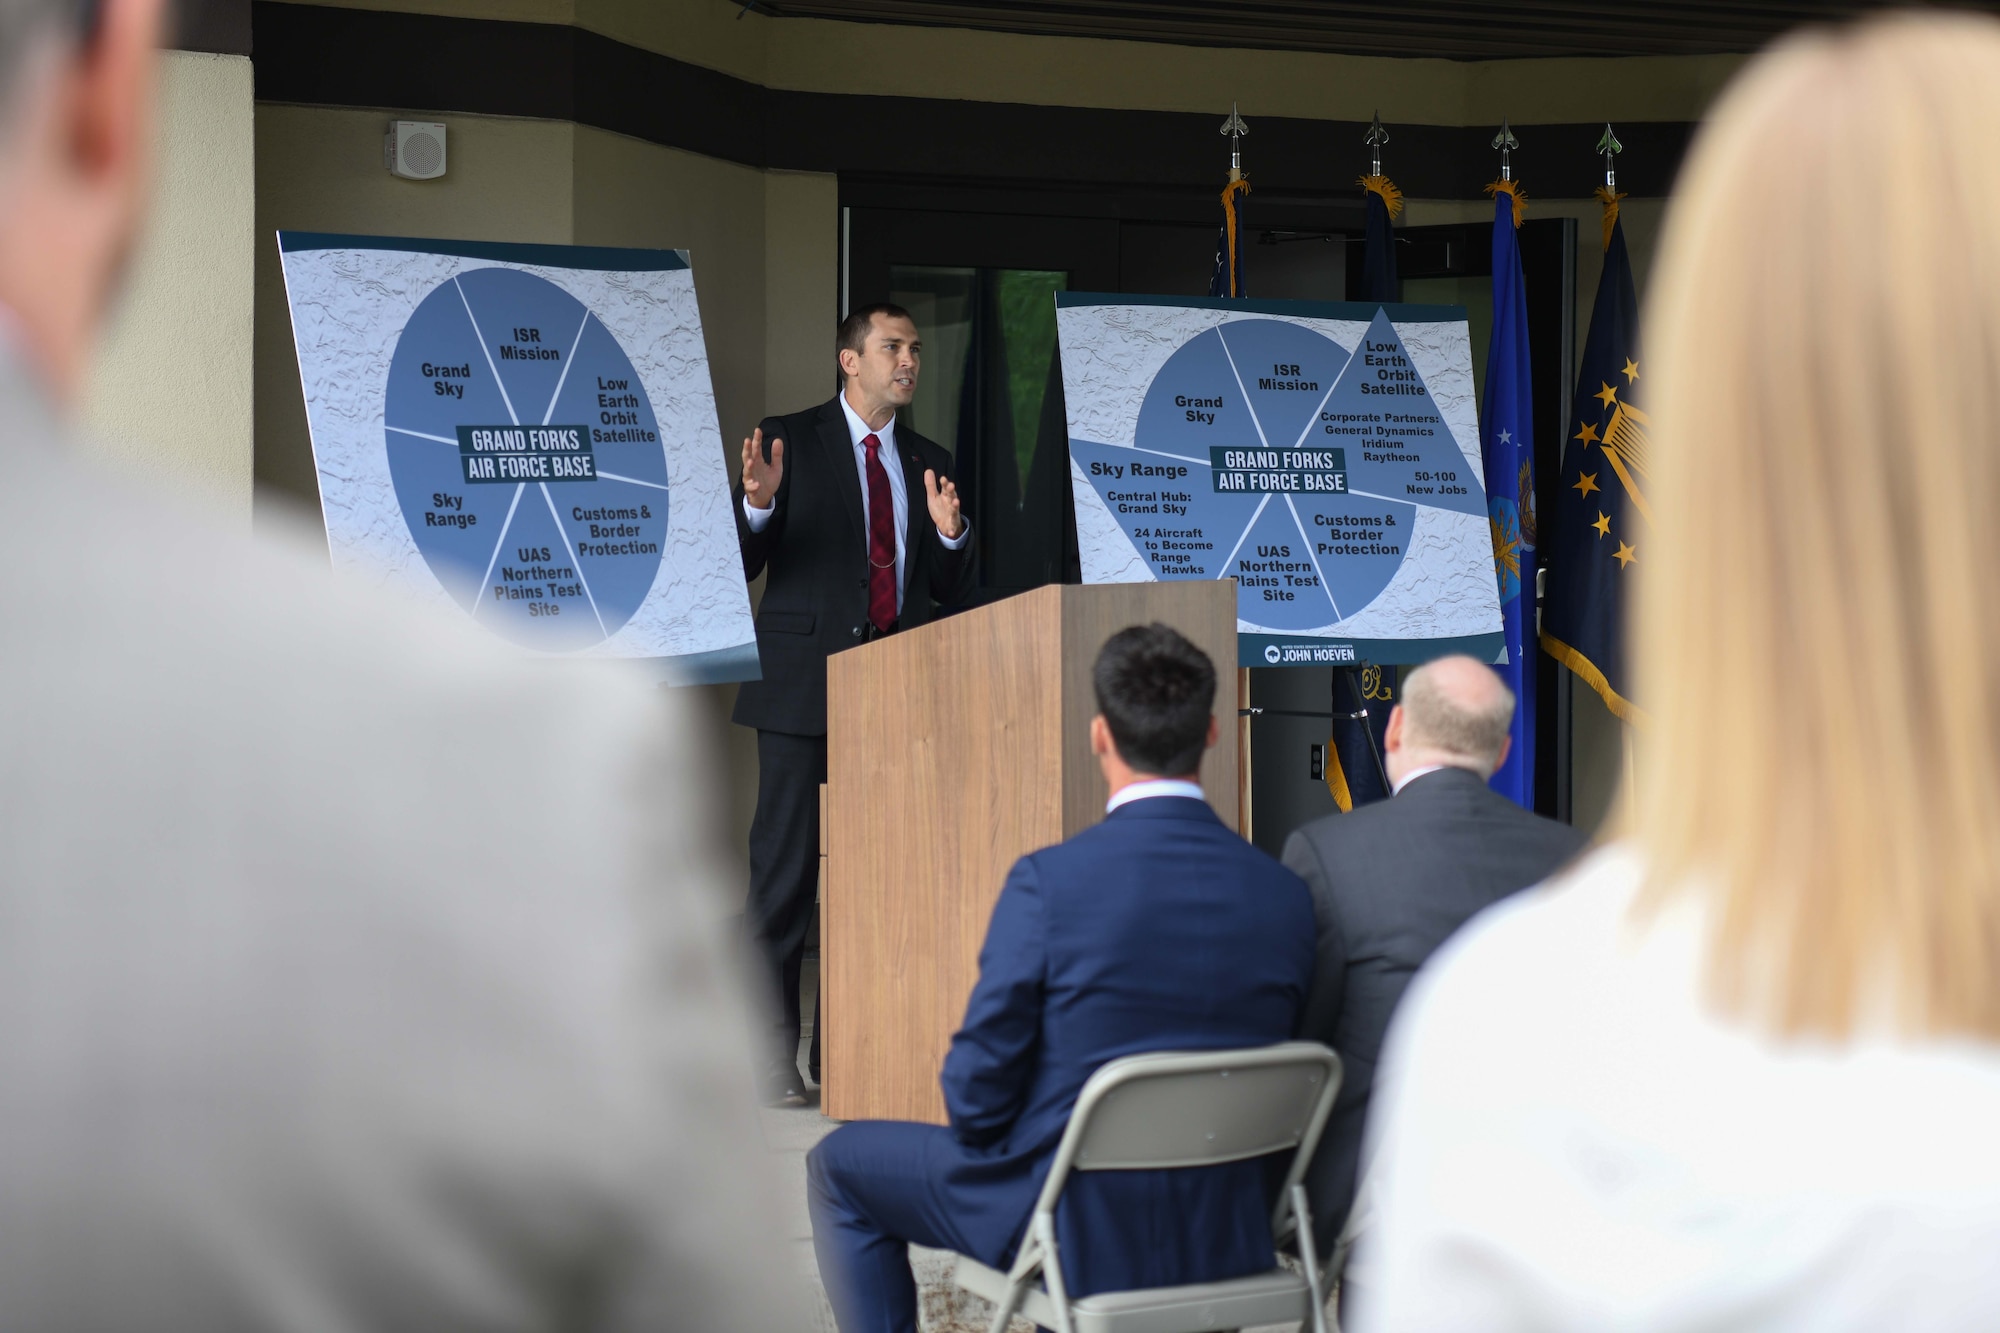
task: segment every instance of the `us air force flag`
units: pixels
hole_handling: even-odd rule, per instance
[[[1327,767],[1327,784],[1342,812],[1392,796],[1382,755],[1388,718],[1397,701],[1394,667],[1385,670],[1371,663],[1358,667],[1335,667],[1333,679],[1333,717]],[[1400,300],[1395,257],[1394,218],[1402,209],[1402,196],[1396,185],[1378,172],[1360,180],[1367,210],[1361,300],[1378,306]]]
[[[1534,639],[1535,535],[1531,380],[1525,291],[1516,231],[1521,204],[1515,181],[1505,180],[1490,186],[1496,206],[1492,239],[1493,321],[1480,423],[1484,474],[1508,661],[1494,668],[1517,697],[1508,755],[1489,785],[1527,810],[1534,809],[1535,669],[1530,654]]]
[[[1599,189],[1605,210],[1605,262],[1594,304],[1565,448],[1559,499],[1545,546],[1546,580],[1541,636],[1542,647],[1594,688],[1614,714],[1633,723],[1644,717],[1633,703],[1621,630],[1626,588],[1639,561],[1649,557],[1650,514],[1645,494],[1649,465],[1649,419],[1637,404],[1644,391],[1637,345],[1637,301],[1616,196]]]
[[[1220,195],[1224,217],[1218,232],[1216,259],[1208,293],[1210,297],[1242,298],[1248,296],[1244,270],[1244,252],[1245,232],[1242,226],[1241,209],[1242,196],[1250,192],[1248,178],[1239,178],[1228,183]]]

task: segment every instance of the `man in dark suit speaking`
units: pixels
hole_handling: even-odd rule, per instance
[[[1409,675],[1385,733],[1385,762],[1394,798],[1308,823],[1290,836],[1282,860],[1306,880],[1312,892],[1318,932],[1316,973],[1300,1036],[1333,1047],[1341,1057],[1345,1076],[1307,1179],[1320,1253],[1331,1254],[1353,1203],[1358,1184],[1364,1121],[1381,1043],[1395,1008],[1416,970],[1467,919],[1501,898],[1542,881],[1582,848],[1586,839],[1577,830],[1523,810],[1486,785],[1506,755],[1514,698],[1493,671],[1470,657],[1454,656],[1432,661]]]
[[[857,309],[839,325],[835,346],[843,381],[842,393],[814,410],[765,419],[743,446],[735,512],[746,580],[768,574],[755,626],[763,679],[742,686],[732,720],[758,731],[759,789],[749,843],[748,923],[770,973],[779,1026],[761,1092],[770,1104],[801,1105],[806,1100],[796,1061],[800,1030],[800,968],[816,895],[819,847],[818,787],[827,777],[827,656],[932,618],[933,603],[960,604],[973,587],[971,535],[951,475],[952,458],[944,449],[897,422],[895,413],[913,400],[922,348],[909,312],[884,303]],[[822,1020],[816,1027],[808,1065],[817,1081]]]
[[[848,1124],[821,1141],[808,1158],[809,1203],[819,1266],[841,1333],[917,1333],[908,1243],[950,1248],[1004,1270],[1011,1260],[1078,1094],[1091,1074],[1110,1059],[1140,1052],[1255,1047],[1291,1038],[1311,979],[1313,918],[1309,895],[1297,877],[1221,823],[1194,778],[1204,749],[1215,741],[1215,670],[1206,655],[1169,627],[1123,629],[1106,643],[1092,671],[1099,711],[1089,732],[1111,794],[1104,822],[1016,862],[999,894],[979,960],[979,977],[940,1075],[951,1126],[866,1121]],[[1201,1168],[1080,1173],[1065,1186],[1056,1230],[1071,1294],[1229,1279],[1269,1269],[1274,1251],[1260,1161]]]

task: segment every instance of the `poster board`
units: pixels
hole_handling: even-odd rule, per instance
[[[1468,331],[1464,308],[1057,293],[1058,326],[1080,559],[1084,583],[1237,578],[1240,665],[1403,664],[1461,651],[1492,662],[1504,647],[1480,450]]]
[[[344,573],[397,586],[536,655],[651,659],[666,678],[687,683],[756,678],[759,665],[692,274],[684,252],[466,242],[279,232],[279,242],[332,562]]]

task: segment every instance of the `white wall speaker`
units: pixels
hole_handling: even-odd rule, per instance
[[[446,171],[446,125],[438,122],[393,121],[384,138],[384,166],[394,175],[405,179],[424,180],[442,177]]]

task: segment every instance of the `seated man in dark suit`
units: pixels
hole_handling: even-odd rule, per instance
[[[1141,1052],[1261,1046],[1293,1037],[1311,979],[1313,920],[1310,896],[1298,878],[1225,827],[1206,803],[1195,778],[1203,750],[1216,739],[1214,667],[1206,655],[1173,630],[1158,624],[1122,630],[1106,643],[1093,669],[1097,704],[1090,737],[1112,794],[1103,823],[1016,862],[998,898],[980,959],[980,976],[941,1073],[951,1127],[889,1122],[850,1123],[822,1140],[807,1162],[810,1202],[818,1263],[841,1331],[914,1333],[918,1325],[907,1244],[949,1248],[1003,1269],[1010,1263],[1077,1096],[1091,1073],[1113,1058]],[[1188,1170],[1083,1173],[1069,1183],[1057,1219],[1058,1247],[1071,1294],[1243,1277],[1275,1262],[1260,1162]]]
[[[1385,733],[1385,762],[1394,798],[1308,823],[1289,838],[1282,857],[1311,887],[1318,928],[1317,969],[1300,1037],[1332,1046],[1343,1061],[1344,1078],[1307,1179],[1320,1253],[1331,1255],[1358,1188],[1364,1118],[1380,1049],[1393,1012],[1413,974],[1461,924],[1488,905],[1543,880],[1580,850],[1587,840],[1573,828],[1527,812],[1487,787],[1508,749],[1514,697],[1491,669],[1469,657],[1455,656],[1432,661],[1409,675]]]

